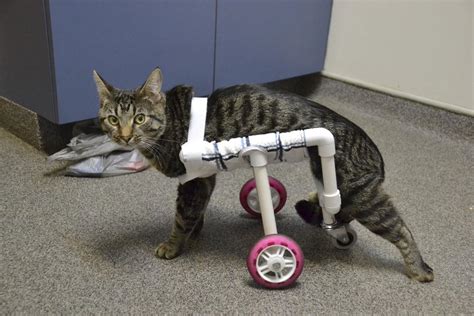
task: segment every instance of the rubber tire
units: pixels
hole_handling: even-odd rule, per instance
[[[277,234],[275,235],[268,235],[259,240],[251,249],[247,258],[247,267],[250,274],[257,284],[270,289],[274,289],[283,288],[289,286],[295,282],[301,274],[304,266],[304,256],[302,250],[296,242],[287,236]],[[296,268],[292,276],[286,281],[278,283],[273,283],[263,279],[259,274],[257,270],[257,259],[261,252],[268,247],[275,245],[280,245],[284,246],[292,252],[296,259]]]
[[[334,237],[332,241],[334,246],[338,249],[342,250],[346,250],[352,248],[356,242],[358,238],[357,239],[357,234],[355,230],[351,227],[348,225],[347,224],[346,228],[348,236],[350,240],[347,244],[344,244],[335,238]]]

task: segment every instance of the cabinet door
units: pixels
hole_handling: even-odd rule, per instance
[[[323,69],[332,3],[330,0],[217,0],[217,18],[215,80],[215,88],[226,86],[238,83],[260,83],[292,77],[319,71]]]
[[[0,95],[5,97],[53,121],[56,119],[55,103],[49,45],[47,32],[48,24],[45,5],[43,1],[33,0],[0,0]]]
[[[194,85],[197,95],[207,94],[212,91],[213,79],[213,64],[215,25],[215,0],[67,0],[49,0],[52,41],[54,56],[55,78],[57,92],[59,124],[96,117],[98,109],[98,100],[92,76],[94,68],[110,83],[121,88],[134,88],[143,83],[147,76],[155,67],[160,66],[164,75],[164,90],[178,84]]]

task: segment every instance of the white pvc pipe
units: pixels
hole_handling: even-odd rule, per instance
[[[322,183],[317,179],[315,177],[315,181],[317,189],[318,198],[319,204],[322,210],[323,220],[324,224],[331,225],[335,223],[336,221],[335,216],[327,212],[324,202],[324,187]]]
[[[314,128],[312,129],[304,130],[306,142],[307,146],[318,146],[318,151],[321,158],[321,164],[323,179],[324,189],[322,193],[324,200],[324,206],[323,210],[333,215],[339,212],[341,203],[340,193],[337,187],[337,182],[334,157],[335,153],[335,146],[334,137],[329,130],[322,128]],[[331,220],[327,213],[324,219]],[[323,211],[323,217],[325,215]]]
[[[258,157],[254,159],[264,159],[264,167],[269,163],[288,162],[296,162],[308,158],[307,147],[317,146],[321,162],[324,189],[319,196],[324,196],[325,211],[333,215],[339,212],[341,203],[340,194],[337,185],[334,156],[336,152],[334,138],[330,131],[324,128],[313,128],[283,133],[272,133],[236,138],[218,142],[210,142],[193,140],[182,145],[180,158],[185,166],[187,173],[179,178],[180,182],[184,183],[198,177],[207,177],[221,171],[228,171],[248,166],[248,161],[242,158],[242,152],[247,151],[252,147],[258,148],[259,155],[248,155]]]
[[[250,162],[253,168],[254,176],[256,183],[257,193],[259,201],[259,205],[262,218],[263,226],[265,235],[277,234],[276,222],[274,212],[269,182],[268,178],[268,174],[266,168],[267,163],[266,154],[258,150],[253,150],[249,152],[250,158]]]
[[[335,214],[339,212],[341,203],[340,193],[337,187],[337,181],[335,169],[335,164],[334,157],[321,157],[321,162],[323,179],[324,187],[324,202],[325,210],[331,214]]]
[[[253,168],[264,229],[266,235],[277,233],[273,205],[266,167],[268,163],[301,161],[309,156],[306,148],[317,146],[321,161],[323,188],[321,188],[321,183],[317,183],[319,195],[323,212],[323,219],[325,224],[333,224],[335,220],[335,214],[339,212],[341,203],[340,193],[337,186],[334,156],[336,152],[334,138],[330,131],[324,128],[315,128],[282,133],[277,132],[230,139],[218,142],[205,142],[204,136],[207,106],[207,98],[193,98],[191,109],[191,119],[187,143],[183,144],[180,153],[180,159],[186,167],[186,174],[179,177],[180,182],[184,183],[198,177],[207,177],[221,171],[228,171],[238,168],[248,166],[248,162],[243,156],[250,156],[250,163]]]

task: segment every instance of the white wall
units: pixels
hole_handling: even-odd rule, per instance
[[[474,88],[473,77],[474,27],[473,23],[474,9],[473,0],[334,0],[324,74],[328,76],[415,100],[467,114],[474,115]]]

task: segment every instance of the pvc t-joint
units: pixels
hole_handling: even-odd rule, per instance
[[[266,152],[264,149],[257,146],[253,146],[242,149],[241,156],[249,156],[250,161],[250,165],[255,168],[256,167],[264,167],[268,164]]]

